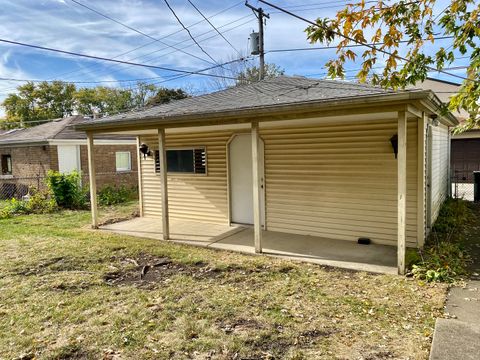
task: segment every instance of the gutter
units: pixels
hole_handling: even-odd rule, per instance
[[[10,141],[6,140],[8,141],[0,141],[0,148],[13,147],[19,147],[36,146],[49,145],[48,140],[34,140],[36,141],[28,140],[14,140]]]
[[[336,99],[297,102],[278,105],[276,104],[231,110],[213,111],[198,113],[169,116],[165,114],[142,117],[139,111],[139,117],[135,118],[133,114],[128,114],[129,118],[127,119],[98,120],[97,122],[86,122],[80,123],[74,126],[75,130],[84,131],[109,130],[117,130],[134,125],[137,127],[148,126],[171,126],[192,125],[205,120],[226,122],[229,120],[240,120],[247,122],[252,118],[256,118],[277,115],[286,115],[296,113],[321,111],[353,108],[359,106],[370,105],[374,105],[393,101],[402,102],[410,100],[426,100],[430,102],[434,102],[439,99],[429,90],[416,91],[406,92],[352,97]]]

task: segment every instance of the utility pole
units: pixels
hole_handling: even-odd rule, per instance
[[[264,48],[264,18],[270,19],[270,16],[264,12],[262,8],[256,8],[251,5],[246,0],[245,5],[253,11],[257,17],[259,26],[259,58],[260,62],[259,69],[259,80],[264,79],[265,72],[265,68],[264,55],[265,55]]]

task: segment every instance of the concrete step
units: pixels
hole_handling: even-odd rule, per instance
[[[438,318],[436,322],[432,346],[430,356],[430,360],[452,360],[456,359],[469,360],[480,360],[480,325],[453,319],[446,319]]]

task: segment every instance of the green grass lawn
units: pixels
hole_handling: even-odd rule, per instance
[[[441,314],[446,290],[445,285],[432,285],[399,277],[347,271],[259,256],[250,256],[179,245],[89,230],[90,212],[65,211],[57,214],[22,216],[0,221],[0,359],[26,358],[51,359],[329,359],[427,359],[435,318]],[[133,209],[132,205],[104,210],[102,217],[123,217]],[[140,274],[143,264],[153,266],[141,281]],[[153,268],[161,260],[167,263]]]

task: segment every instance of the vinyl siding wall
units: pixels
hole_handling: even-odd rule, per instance
[[[226,224],[228,220],[227,183],[226,158],[226,144],[232,132],[215,132],[216,133],[174,134],[176,135],[166,134],[166,148],[206,146],[207,161],[207,175],[182,174],[168,174],[169,213],[171,218],[194,220]],[[141,159],[143,215],[147,217],[161,217],[161,204],[160,175],[155,173],[154,162],[154,157],[150,156],[145,159]],[[140,137],[141,142],[148,144],[151,150],[158,150],[158,138],[154,136]]]
[[[262,130],[261,134],[265,142],[266,206],[267,229],[277,231],[312,235],[336,239],[356,241],[360,237],[367,237],[376,243],[397,245],[397,164],[390,142],[390,137],[397,132],[397,121],[377,121],[366,123],[326,125],[314,127]],[[407,246],[416,246],[417,199],[417,125],[416,121],[408,121],[407,141]]]
[[[448,164],[449,138],[448,134],[449,130],[447,126],[440,125],[432,127],[432,175],[431,185],[432,197],[431,223],[434,223],[438,215],[441,206],[447,197],[448,195]]]
[[[261,129],[260,133],[265,145],[266,224],[268,230],[319,236],[335,239],[356,241],[360,237],[369,237],[373,242],[393,245],[397,244],[397,164],[389,138],[397,132],[397,121],[389,120],[350,124],[345,123],[304,127],[290,127]],[[170,217],[221,223],[228,222],[226,145],[233,132],[222,132],[181,135],[166,134],[167,147],[206,146],[207,160],[207,175],[168,175]],[[407,246],[415,246],[416,241],[417,133],[417,121],[409,121],[407,140]],[[161,217],[160,177],[154,173],[154,157],[141,160],[144,217]],[[158,148],[156,135],[140,138],[154,150]]]

